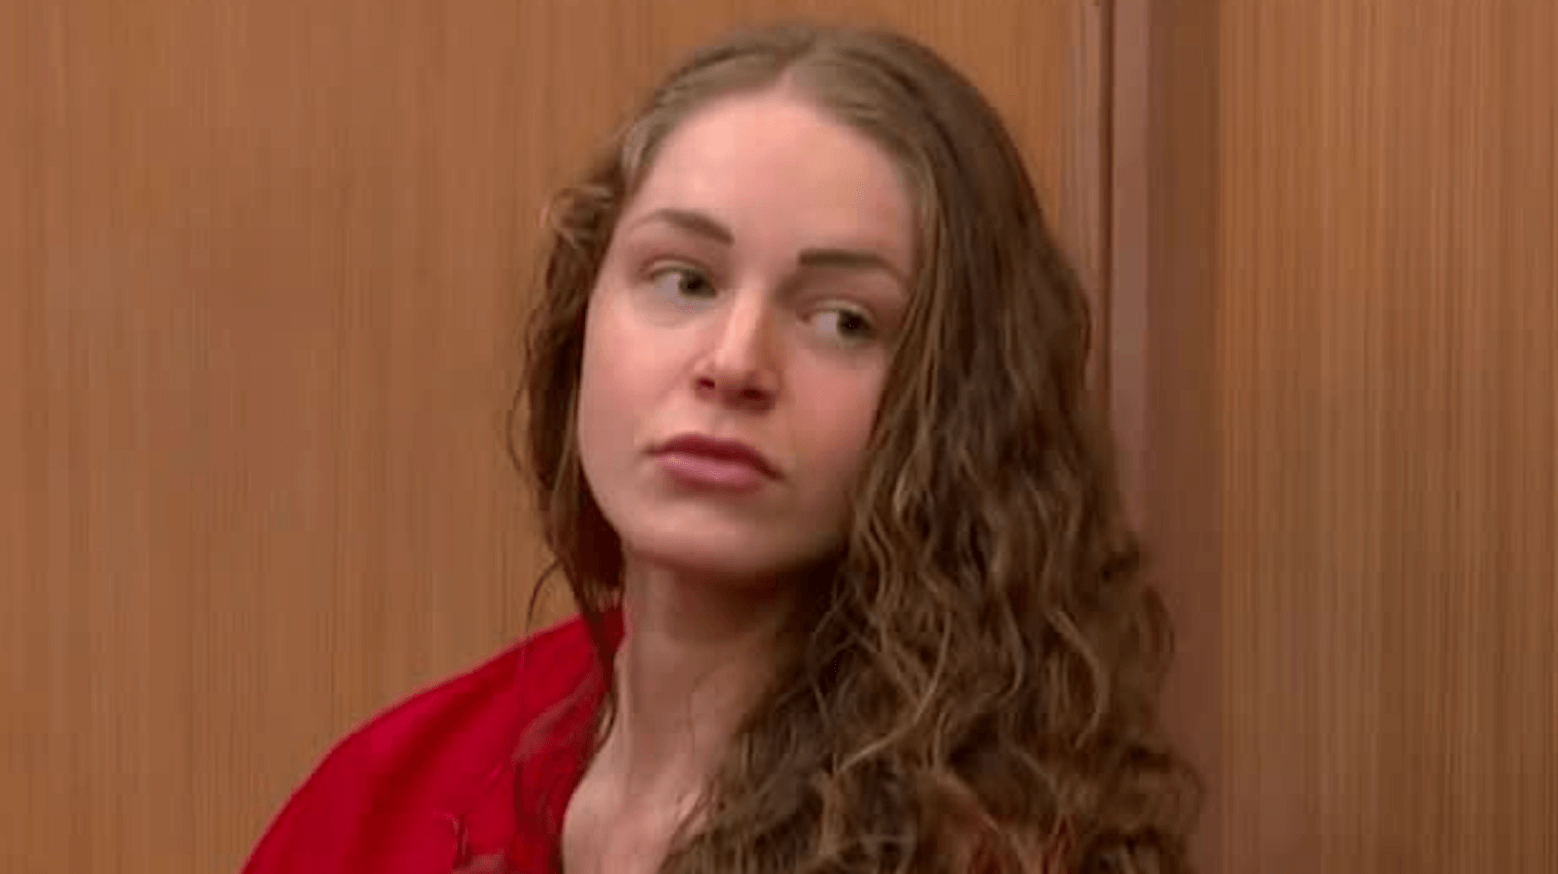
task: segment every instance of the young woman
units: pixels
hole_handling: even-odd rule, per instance
[[[783,26],[744,34],[701,51],[666,80],[619,139],[557,204],[531,345],[521,455],[536,484],[547,541],[579,607],[579,617],[385,713],[339,745],[286,807],[252,856],[248,873],[514,871],[530,874],[865,872],[1184,872],[1197,781],[1165,741],[1154,716],[1169,630],[1157,595],[1140,580],[1137,544],[1123,522],[1110,451],[1084,388],[1089,330],[1083,294],[1052,240],[1016,147],[978,92],[927,48],[890,33]]]

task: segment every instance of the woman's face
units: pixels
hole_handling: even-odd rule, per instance
[[[696,112],[668,137],[615,229],[588,308],[577,421],[582,466],[594,498],[622,540],[625,557],[692,574],[759,583],[817,562],[840,548],[850,514],[850,491],[861,468],[896,335],[906,312],[914,254],[913,210],[893,161],[872,142],[792,96],[773,92],[725,99]]]

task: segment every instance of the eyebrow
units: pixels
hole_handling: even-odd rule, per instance
[[[907,289],[909,280],[885,258],[873,252],[861,250],[829,248],[804,249],[800,254],[798,260],[802,266],[817,268],[839,268],[853,270],[879,270],[887,273]]]
[[[693,210],[667,207],[654,210],[637,220],[634,225],[644,224],[653,221],[661,221],[693,234],[709,238],[726,245],[734,244],[734,234],[725,226],[706,214]]]
[[[907,288],[907,277],[883,256],[872,251],[832,247],[802,249],[797,261],[802,267],[860,270],[878,270],[888,273]],[[656,221],[667,223],[687,232],[728,246],[734,244],[735,237],[730,229],[709,215],[695,210],[667,207],[652,211],[636,221],[635,225]]]

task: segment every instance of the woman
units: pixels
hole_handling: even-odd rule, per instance
[[[1169,632],[1158,597],[1139,578],[1137,545],[1123,522],[1108,442],[1094,422],[1084,385],[1089,331],[1083,295],[1052,241],[1016,147],[980,94],[930,51],[898,35],[785,26],[744,34],[700,52],[670,77],[578,185],[558,200],[531,346],[523,458],[535,479],[547,537],[581,616],[385,713],[336,748],[273,824],[246,871],[428,872],[450,870],[635,874],[639,872],[1181,872],[1196,804],[1196,779],[1165,743],[1154,714]]]

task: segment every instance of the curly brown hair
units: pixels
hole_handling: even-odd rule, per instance
[[[931,50],[901,35],[875,30],[787,25],[746,32],[698,52],[672,73],[578,184],[562,193],[549,213],[551,235],[529,345],[528,377],[516,398],[513,451],[535,482],[547,542],[607,665],[603,615],[620,598],[621,547],[586,486],[576,445],[575,414],[588,300],[618,218],[669,132],[712,100],[782,86],[868,137],[896,161],[917,207],[919,246],[910,310],[879,410],[845,548],[815,579],[772,685],[738,730],[705,796],[696,825],[679,835],[660,869],[667,874],[773,874],[799,872],[1104,872],[1170,874],[1190,871],[1185,845],[1201,801],[1198,778],[1165,739],[1156,717],[1160,683],[1169,658],[1171,630],[1159,596],[1141,577],[1141,552],[1123,517],[1110,441],[1087,387],[1089,320],[1085,296],[1049,232],[1019,151],[990,105],[970,83]]]

